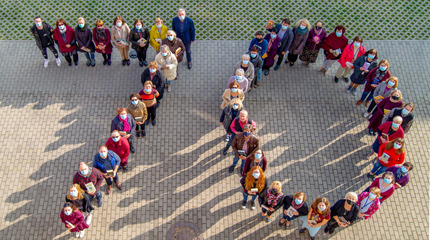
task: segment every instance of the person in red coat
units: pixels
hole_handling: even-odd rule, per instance
[[[75,33],[74,29],[66,24],[66,22],[62,19],[58,19],[56,22],[56,27],[53,32],[53,39],[57,44],[60,50],[60,51],[67,61],[70,67],[71,65],[72,67],[72,62],[71,55],[73,55],[73,61],[76,67],[78,64],[78,57],[76,44]]]
[[[387,114],[393,109],[395,108],[402,107],[403,105],[401,92],[398,90],[393,90],[390,95],[390,96],[385,98],[380,102],[378,103],[376,107],[376,111],[372,114],[372,116],[369,120],[369,126],[368,124],[369,134],[373,136],[375,132],[376,134],[377,129],[381,124],[383,117]]]
[[[361,97],[361,99],[356,102],[356,106],[362,104],[365,99],[366,101],[365,106],[368,107],[370,103],[373,98],[373,92],[379,84],[380,83],[385,81],[392,76],[390,71],[388,69],[390,66],[388,60],[384,59],[383,59],[379,62],[378,67],[374,68],[367,74],[366,79],[365,87]]]
[[[327,38],[325,38],[323,42],[322,47],[324,50],[324,55],[326,56],[323,64],[320,68],[319,71],[324,71],[324,75],[328,75],[328,74],[333,63],[335,63],[341,56],[341,52],[348,44],[348,40],[345,36],[344,34],[346,30],[344,26],[340,25],[339,25],[335,27],[334,32],[330,33]]]
[[[394,193],[395,189],[395,180],[393,172],[387,171],[382,176],[375,179],[369,187],[364,190],[364,192],[369,192],[369,189],[371,189],[375,187],[379,188],[381,192],[379,199],[381,203],[385,200],[387,199]]]
[[[365,49],[362,45],[363,39],[362,37],[356,36],[351,44],[348,45],[344,48],[340,58],[338,61],[341,65],[338,69],[335,76],[334,80],[337,84],[339,78],[343,77],[346,83],[349,81],[348,76],[352,69],[354,69],[354,68],[353,64],[356,59],[365,54]]]
[[[402,120],[401,116],[396,116],[393,120],[393,122],[389,122],[389,121],[382,124],[378,127],[377,137],[372,145],[372,149],[373,151],[369,154],[368,158],[369,157],[373,156],[374,153],[379,153],[379,148],[382,144],[390,141],[397,138],[404,138],[404,132],[401,126]]]
[[[65,203],[61,211],[60,216],[61,220],[65,225],[66,228],[70,230],[70,232],[75,232],[76,234],[76,238],[81,238],[83,237],[85,233],[85,229],[86,229],[90,226],[84,221],[84,217],[83,215],[73,204],[69,203]]]
[[[111,138],[108,139],[106,143],[106,147],[114,152],[119,156],[121,160],[120,167],[123,167],[122,168],[125,173],[128,169],[127,168],[128,158],[130,150],[130,146],[126,138],[122,137],[121,137],[120,133],[116,130],[114,130],[111,134]]]
[[[376,176],[384,172],[389,168],[403,163],[405,159],[405,149],[404,151],[405,140],[402,138],[397,138],[393,140],[385,143],[381,145],[379,149],[378,158],[372,169],[367,176],[372,177]]]
[[[103,65],[107,65],[110,66],[111,64],[111,56],[113,45],[112,47],[110,29],[106,28],[102,20],[98,19],[95,24],[96,26],[93,30],[93,39],[96,46],[96,52],[101,53],[104,59],[103,64]]]

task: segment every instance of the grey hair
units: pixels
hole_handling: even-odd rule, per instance
[[[179,8],[177,12],[179,13],[180,12],[184,12],[185,14],[185,9],[183,8]]]
[[[352,198],[354,202],[357,202],[358,201],[358,197],[356,193],[354,192],[348,192],[347,194],[346,192],[345,199],[350,197],[351,198]]]
[[[250,60],[250,55],[248,54],[244,54],[243,53],[242,58],[244,58],[248,60]]]
[[[392,122],[400,122],[400,125],[403,121],[403,118],[401,116],[398,116],[394,117]]]
[[[246,114],[244,115],[248,116],[248,112],[246,110],[242,110],[241,109],[240,114]]]
[[[161,45],[159,49],[161,53],[161,51],[164,51],[169,50],[169,47],[166,45]]]
[[[172,36],[176,37],[176,32],[172,30],[168,30],[167,33],[167,35],[174,35]]]
[[[245,72],[244,71],[242,68],[238,68],[236,71],[236,74],[239,74],[244,75]]]

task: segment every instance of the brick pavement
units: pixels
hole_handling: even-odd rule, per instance
[[[104,205],[94,211],[93,221],[86,235],[85,239],[164,239],[170,227],[181,220],[196,224],[205,239],[238,239],[242,238],[265,239],[307,239],[307,235],[298,235],[299,221],[294,221],[287,232],[277,226],[281,211],[276,212],[271,223],[267,224],[259,220],[260,207],[253,211],[240,209],[241,191],[238,174],[229,174],[227,170],[232,160],[232,153],[225,157],[220,154],[224,144],[224,133],[218,122],[221,96],[233,66],[247,48],[248,41],[198,41],[193,46],[194,65],[192,71],[186,70],[186,65],[180,65],[180,80],[173,83],[172,93],[166,95],[158,112],[157,127],[148,126],[146,139],[138,140],[137,151],[130,159],[131,171],[118,174],[124,186],[122,193],[115,189],[109,197],[103,193]],[[101,65],[101,56],[97,55],[97,67],[86,68],[84,56],[80,55],[79,69],[69,68],[63,58],[63,67],[57,68],[52,60],[48,68],[43,70],[41,56],[33,41],[0,41],[0,112],[4,119],[0,123],[1,162],[0,178],[1,182],[0,239],[71,239],[58,217],[65,194],[80,161],[91,162],[98,145],[104,143],[109,136],[110,121],[114,117],[116,108],[128,104],[128,95],[139,90],[141,69],[134,60],[131,67],[121,67],[118,52],[113,53],[113,64],[110,68]],[[356,107],[354,103],[358,98],[343,92],[345,84],[332,82],[333,69],[329,78],[316,71],[320,64],[306,68],[297,64],[292,68],[284,65],[276,72],[272,71],[259,89],[247,95],[244,105],[258,124],[258,130],[269,165],[266,173],[270,181],[281,180],[284,193],[290,194],[303,189],[308,195],[308,203],[318,195],[327,196],[333,204],[348,191],[360,192],[371,183],[363,175],[372,168],[366,157],[374,138],[365,134],[366,122],[361,115],[365,107]],[[392,73],[400,79],[399,87],[407,100],[416,103],[416,121],[406,138],[407,160],[413,162],[416,168],[411,172],[411,181],[405,189],[398,190],[370,220],[360,222],[342,231],[337,230],[331,239],[381,239],[387,236],[393,239],[428,239],[429,235],[429,171],[428,156],[429,120],[429,80],[430,71],[428,67],[430,49],[428,41],[365,41],[365,46],[376,48],[380,57],[389,59]],[[327,238],[320,231],[317,238]],[[149,59],[155,54],[151,48]]]

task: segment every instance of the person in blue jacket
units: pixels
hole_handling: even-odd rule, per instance
[[[100,145],[99,148],[98,153],[94,156],[93,163],[93,167],[96,168],[101,171],[106,181],[107,185],[107,192],[108,196],[111,193],[112,189],[112,177],[117,187],[121,192],[122,188],[122,187],[117,175],[117,172],[119,168],[120,162],[120,158],[116,153],[112,151],[107,149],[108,148],[104,145]],[[108,176],[107,171],[109,170],[113,170],[113,175]]]
[[[288,50],[294,38],[294,34],[291,28],[290,27],[290,21],[288,18],[284,18],[281,23],[276,24],[275,28],[278,36],[281,40],[277,53],[278,57],[277,62],[274,68],[275,71],[278,70],[286,53]]]
[[[187,62],[188,69],[192,69],[191,56],[191,45],[195,40],[195,32],[194,23],[192,19],[188,17],[186,17],[185,9],[181,8],[179,8],[177,14],[178,12],[178,16],[173,18],[172,21],[172,30],[176,32],[177,37],[181,39],[185,47]]]
[[[264,32],[262,31],[257,31],[255,34],[256,37],[253,39],[252,40],[249,46],[248,51],[251,51],[251,48],[255,46],[256,47],[259,49],[259,53],[263,60],[264,60],[266,52],[267,52],[268,44],[267,40],[264,39]]]

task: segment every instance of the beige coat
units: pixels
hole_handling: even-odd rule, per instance
[[[111,34],[111,40],[113,45],[118,48],[118,44],[116,41],[116,40],[121,39],[125,39],[128,44],[130,44],[129,40],[129,36],[130,30],[127,24],[124,24],[120,27],[122,28],[119,28],[115,26],[112,27],[110,32]]]
[[[171,53],[169,49],[167,56],[165,57],[164,58],[161,54],[161,52],[156,55],[155,60],[158,63],[159,67],[166,78],[166,79],[170,81],[175,79],[177,74],[177,68],[178,62],[174,54]],[[168,66],[165,68],[161,68],[165,66]]]
[[[221,108],[222,110],[227,106],[230,104],[231,98],[231,89],[226,89],[223,94],[222,97],[223,103],[222,101]],[[245,96],[242,90],[238,89],[238,97],[243,103]]]

